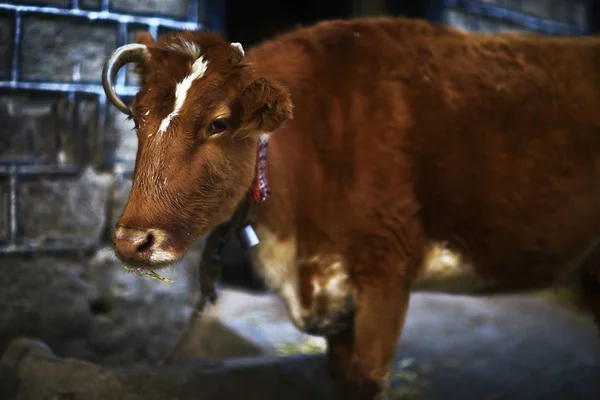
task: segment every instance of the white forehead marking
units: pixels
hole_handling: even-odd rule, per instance
[[[180,43],[170,43],[166,46],[170,48],[170,49],[184,53],[189,55],[196,60],[200,55],[201,49],[196,43],[192,42],[182,39],[180,39]]]
[[[179,83],[177,84],[175,92],[175,103],[173,111],[168,116],[164,118],[160,125],[158,132],[162,135],[167,129],[172,119],[177,116],[186,99],[187,93],[193,82],[203,76],[207,69],[208,63],[202,56],[193,63],[191,73]]]
[[[237,42],[235,42],[230,44],[232,45],[230,46],[238,48],[242,54],[243,57],[245,55],[244,50],[241,44]]]

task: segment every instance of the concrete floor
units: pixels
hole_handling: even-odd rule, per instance
[[[412,299],[404,333],[398,348],[390,400],[600,400],[600,342],[590,318],[541,295],[476,298],[415,292]],[[318,400],[335,399],[330,381],[325,375],[323,354],[285,356],[281,353],[323,353],[323,341],[300,333],[290,324],[278,300],[272,296],[251,294],[222,288],[219,302],[202,321],[187,350],[199,345],[203,353],[211,352],[222,360],[208,361],[200,359],[180,360],[166,367],[146,366],[127,368],[107,368],[75,360],[60,360],[43,343],[19,339],[6,351],[0,363],[0,398],[8,400],[72,400],[76,399],[155,400]],[[235,333],[245,336],[241,341]]]
[[[591,318],[568,305],[538,293],[525,295],[505,295],[482,298],[428,293],[413,293],[404,332],[397,351],[396,369],[391,398],[401,399],[462,400],[523,399],[557,400],[600,399],[600,342]],[[237,291],[222,290],[218,306],[211,309],[210,314],[248,339],[269,354],[285,352],[303,353],[307,352],[322,353],[325,343],[320,339],[301,334],[291,325],[278,301],[271,296],[253,295]]]
[[[539,296],[499,296],[486,299],[439,295],[417,294],[413,301],[403,338],[398,348],[397,357],[409,357],[415,360],[414,370],[430,370],[417,375],[430,384],[422,392],[430,399],[515,399],[524,400],[528,399],[553,400],[600,399],[600,343],[595,327],[590,318]]]

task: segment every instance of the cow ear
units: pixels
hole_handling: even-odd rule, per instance
[[[154,40],[150,32],[144,31],[140,32],[136,35],[136,42],[139,44],[143,44],[147,46],[154,44]]]
[[[235,65],[240,63],[243,59],[245,54],[243,48],[241,44],[237,42],[233,42],[235,43],[231,43],[230,47],[231,53],[230,59],[232,64]]]
[[[242,116],[242,129],[248,133],[270,133],[277,129],[286,121],[293,118],[293,106],[290,93],[288,89],[279,83],[262,78],[260,78],[250,82],[243,90],[241,101],[243,115]]]
[[[148,72],[148,66],[146,62],[136,62],[133,68],[133,72],[139,79],[141,84],[144,84],[146,76]],[[154,40],[150,32],[139,32],[136,36],[136,43],[145,45],[150,46],[154,44]]]

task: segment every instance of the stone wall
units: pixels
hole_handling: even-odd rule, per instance
[[[585,0],[452,0],[444,0],[443,22],[466,30],[492,33],[506,31],[531,31],[553,35],[582,35],[588,32],[588,13],[589,1]]]
[[[137,142],[131,122],[107,101],[100,84],[103,62],[117,46],[133,40],[136,32],[148,29],[156,38],[170,31],[201,26],[213,28],[221,25],[220,16],[212,11],[220,0],[22,0],[5,2],[0,0],[0,264],[0,353],[8,341],[18,336],[31,336],[43,340],[61,355],[81,358],[106,364],[124,364],[155,359],[164,355],[177,336],[187,317],[196,287],[196,270],[200,249],[193,249],[179,267],[165,274],[176,280],[174,284],[140,278],[123,271],[110,249],[110,229],[121,212],[128,197]],[[135,78],[122,72],[118,79],[118,91],[126,97],[135,93]]]

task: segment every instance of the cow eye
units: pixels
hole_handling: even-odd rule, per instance
[[[229,119],[225,118],[221,118],[213,121],[210,126],[208,130],[208,135],[212,135],[216,134],[221,133],[228,129],[229,125]]]

